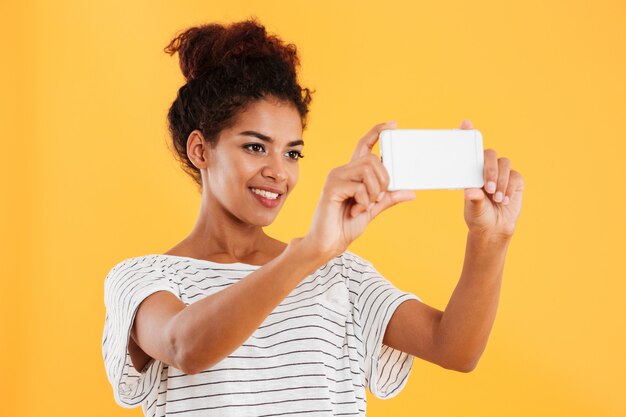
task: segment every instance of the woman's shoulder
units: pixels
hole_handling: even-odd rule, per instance
[[[140,275],[147,275],[156,272],[163,272],[168,259],[159,254],[147,254],[149,255],[144,255],[129,257],[117,262],[108,272],[105,278],[105,283],[119,279],[127,279],[130,277]]]
[[[170,266],[167,259],[158,254],[150,254],[126,258],[120,261],[111,268],[104,279],[104,287],[105,303],[110,304],[122,299],[128,294],[141,293],[156,287],[175,288]]]
[[[121,269],[136,266],[144,266],[155,265],[164,261],[163,255],[159,254],[148,254],[146,255],[141,255],[137,256],[129,257],[117,262],[111,269],[111,272],[117,271]]]

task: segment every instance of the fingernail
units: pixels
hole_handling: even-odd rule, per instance
[[[508,196],[505,196],[503,202],[504,205],[508,205],[510,200]]]
[[[376,203],[372,202],[368,207],[367,211],[371,210],[371,209],[374,205]]]
[[[376,200],[376,202],[377,202],[381,201],[385,194],[385,193],[383,190],[378,196]]]
[[[496,202],[500,202],[502,200],[503,194],[502,192],[498,191],[495,195],[494,199]]]
[[[487,192],[491,193],[495,192],[496,188],[496,186],[495,182],[491,181],[487,183]]]

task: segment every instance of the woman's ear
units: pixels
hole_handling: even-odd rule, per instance
[[[207,168],[208,162],[208,154],[210,146],[205,140],[203,135],[201,131],[197,130],[193,130],[188,137],[187,142],[187,155],[189,159],[193,164],[196,168],[201,169]]]

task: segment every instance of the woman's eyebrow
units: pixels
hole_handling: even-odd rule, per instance
[[[255,131],[244,131],[239,133],[241,135],[252,136],[264,141],[271,143],[275,142],[272,138]],[[304,141],[301,139],[298,140],[289,142],[287,146],[292,146],[303,145],[304,147]]]

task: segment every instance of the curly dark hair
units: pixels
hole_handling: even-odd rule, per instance
[[[181,71],[187,82],[179,90],[168,112],[168,122],[176,157],[185,172],[190,175],[201,190],[202,182],[199,170],[190,160],[186,150],[188,137],[194,129],[200,130],[211,147],[215,147],[220,132],[234,123],[235,116],[253,102],[266,97],[271,97],[292,103],[297,109],[304,129],[313,91],[301,87],[297,80],[297,68],[300,64],[296,46],[292,44],[285,44],[277,35],[268,35],[264,26],[255,18],[224,25],[214,23],[189,28],[175,37],[163,50],[171,55],[178,51]]]

